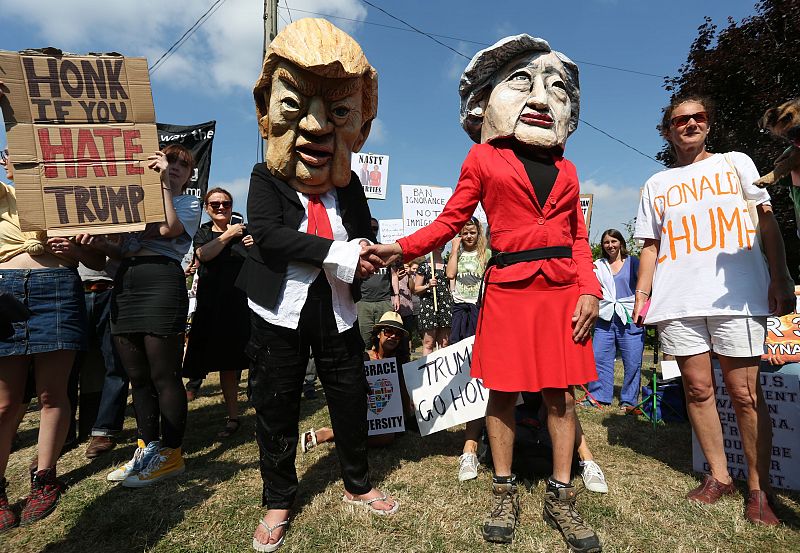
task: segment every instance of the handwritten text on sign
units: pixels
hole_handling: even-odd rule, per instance
[[[800,388],[797,375],[761,372],[761,384],[771,420],[773,436],[769,475],[771,485],[778,488],[800,490],[800,449],[797,438],[800,422]],[[737,425],[737,419],[728,394],[725,388],[719,364],[715,362],[714,369],[716,402],[722,427],[724,448],[729,472],[734,479],[747,480],[747,466],[741,434]],[[709,473],[710,469],[697,440],[693,432],[693,467],[695,471]]]
[[[395,358],[385,358],[387,359],[364,361],[364,368],[369,388],[367,416],[369,435],[377,435],[404,431],[403,407],[397,363]]]
[[[403,365],[403,372],[407,388],[416,408],[416,415],[421,435],[425,436],[484,416],[489,393],[481,381],[470,377],[470,366],[474,337],[469,337],[459,342],[416,360]]]
[[[40,54],[19,54],[0,51],[0,74],[9,91],[2,101],[8,140],[14,166],[21,226],[25,230],[47,229],[50,234],[72,234],[80,232],[118,232],[143,228],[145,223],[164,221],[163,203],[158,174],[144,169],[143,160],[158,148],[146,59],[115,56],[73,56],[50,49]]]
[[[441,212],[452,194],[452,188],[418,185],[402,185],[401,190],[404,227],[406,236],[430,224]]]

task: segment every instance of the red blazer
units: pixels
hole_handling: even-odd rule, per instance
[[[602,299],[601,288],[593,270],[591,251],[579,199],[579,183],[574,164],[560,156],[554,160],[559,173],[545,206],[540,206],[524,167],[512,150],[501,142],[473,145],[465,159],[456,189],[440,215],[431,224],[408,237],[398,240],[406,259],[413,259],[443,245],[455,235],[471,217],[479,201],[483,204],[491,231],[491,249],[495,252],[511,252],[549,246],[571,246],[573,254],[572,258],[559,258],[525,262],[491,270],[488,281],[494,283],[519,281],[541,272],[554,282],[560,284],[577,284],[581,294],[590,294]]]

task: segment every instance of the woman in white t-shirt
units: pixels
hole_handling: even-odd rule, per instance
[[[758,378],[758,366],[765,336],[766,315],[790,313],[794,306],[793,284],[786,265],[782,239],[766,192],[751,184],[760,176],[750,157],[742,153],[713,154],[705,149],[705,141],[713,121],[712,104],[706,99],[694,96],[676,100],[665,109],[660,131],[672,147],[676,164],[648,179],[643,191],[637,217],[636,238],[644,240],[635,295],[634,321],[642,315],[648,299],[652,300],[644,318],[647,324],[657,324],[664,352],[676,356],[683,378],[690,421],[711,470],[701,485],[687,494],[688,499],[708,504],[736,491],[727,468],[720,422],[716,408],[711,362],[712,349],[718,357],[726,387],[736,413],[743,451],[748,465],[748,495],[745,517],[752,522],[770,525],[780,524],[768,503],[771,423]],[[748,211],[748,201],[756,212],[760,241]]]

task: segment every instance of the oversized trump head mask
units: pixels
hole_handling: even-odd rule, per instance
[[[578,67],[568,58],[559,52],[553,51],[545,40],[522,34],[503,39],[476,54],[462,75],[459,88],[461,103],[460,117],[463,128],[476,143],[483,143],[502,138],[511,138],[529,147],[548,149],[563,148],[568,136],[577,128],[579,111],[579,92]]]
[[[354,39],[324,19],[305,18],[290,24],[277,35],[267,50],[261,74],[254,88],[254,96],[261,134],[266,140],[266,164],[270,172],[300,192],[318,194],[326,192],[334,187],[346,187],[350,181],[351,172],[350,165],[351,153],[359,151],[366,140],[377,111],[377,74]]]

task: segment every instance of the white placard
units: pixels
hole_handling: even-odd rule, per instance
[[[588,232],[590,225],[592,212],[593,198],[593,194],[580,194],[579,198],[581,209],[583,213],[584,219],[585,224]]]
[[[421,435],[425,436],[485,416],[489,392],[483,385],[481,381],[470,377],[470,367],[474,337],[469,337],[457,343],[403,365],[403,372],[406,385],[415,407],[417,420]]]
[[[403,218],[405,234],[409,235],[431,223],[441,212],[452,194],[452,188],[420,185],[401,185]]]
[[[358,175],[364,190],[365,194],[368,199],[378,199],[385,200],[388,186],[389,155],[366,153],[353,153],[351,157],[351,169]]]
[[[369,388],[367,416],[368,426],[368,435],[377,435],[405,431],[403,409],[397,362],[395,358],[387,358],[379,360],[364,361],[364,369]]]
[[[384,219],[379,221],[379,230],[378,241],[383,244],[390,244],[405,236],[404,231],[403,219]]]
[[[682,376],[681,375],[677,361],[675,360],[663,360],[663,358],[660,362],[660,366],[663,380],[668,380]]]
[[[784,489],[800,490],[800,445],[798,445],[798,431],[800,431],[800,388],[797,375],[760,372],[761,384],[772,422],[773,437],[771,463],[769,474],[771,486]],[[718,361],[714,360],[715,390],[716,404],[722,426],[724,447],[729,472],[734,479],[747,480],[747,468],[742,441],[736,422],[736,416],[725,387]],[[698,472],[711,472],[693,431],[692,439],[693,461],[693,469]]]

